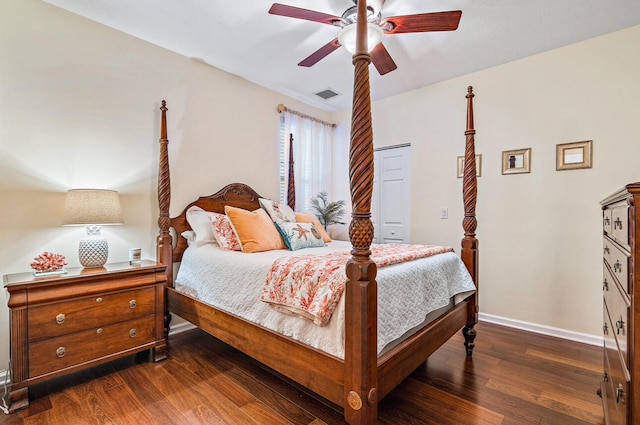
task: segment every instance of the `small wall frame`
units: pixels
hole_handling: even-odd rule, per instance
[[[457,176],[458,178],[462,178],[464,173],[464,167],[465,157],[463,156],[458,156],[457,159]],[[479,177],[481,176],[481,171],[482,155],[478,153],[475,157],[476,163],[476,176]]]
[[[556,151],[556,171],[592,168],[592,140],[561,144],[557,144]]]
[[[530,173],[530,168],[531,148],[524,149],[512,150],[502,152],[502,175],[509,174]]]

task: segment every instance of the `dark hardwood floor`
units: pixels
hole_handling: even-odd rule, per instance
[[[158,364],[145,362],[143,356],[134,356],[31,387],[31,403],[28,408],[9,415],[0,414],[0,425],[15,424],[133,424],[138,425],[167,424],[262,424],[333,425],[344,424],[342,414],[262,369],[254,361],[197,329],[171,337],[169,359]],[[602,409],[596,392],[601,376],[601,348],[529,333],[486,323],[480,323],[473,358],[466,358],[462,337],[458,334],[442,347],[422,366],[381,402],[378,423],[386,424],[478,425],[482,424],[525,425],[533,424],[554,425],[603,424]]]

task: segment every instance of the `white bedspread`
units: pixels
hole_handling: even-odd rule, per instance
[[[196,247],[189,247],[184,254],[174,285],[177,290],[218,308],[249,320],[340,358],[344,358],[344,295],[328,324],[321,327],[308,320],[278,312],[260,299],[267,274],[274,260],[282,256],[293,255],[320,254],[351,249],[350,242],[334,241],[325,247],[304,249],[297,251],[280,250],[248,254],[235,251],[225,251],[212,244]],[[463,299],[475,286],[463,263],[455,253],[450,252],[378,269],[378,354],[387,345],[424,321],[428,312],[448,305],[452,297]]]

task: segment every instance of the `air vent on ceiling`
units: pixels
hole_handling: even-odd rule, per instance
[[[337,92],[332,89],[328,88],[327,89],[314,93],[316,95],[320,97],[325,100],[327,100],[336,96],[340,95],[341,94]]]

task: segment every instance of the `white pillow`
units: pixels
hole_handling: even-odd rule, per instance
[[[186,215],[187,221],[195,233],[195,239],[194,241],[196,246],[200,246],[211,243],[217,244],[213,231],[210,216],[215,213],[208,212],[197,206],[192,206],[187,210]]]
[[[288,205],[275,201],[268,199],[263,198],[259,198],[259,203],[261,206],[268,214],[274,223],[281,222],[296,222],[296,218],[295,213]]]
[[[196,238],[196,234],[195,232],[191,230],[188,230],[181,233],[181,236],[185,238],[187,241],[188,246],[190,246],[193,244],[195,244]]]

